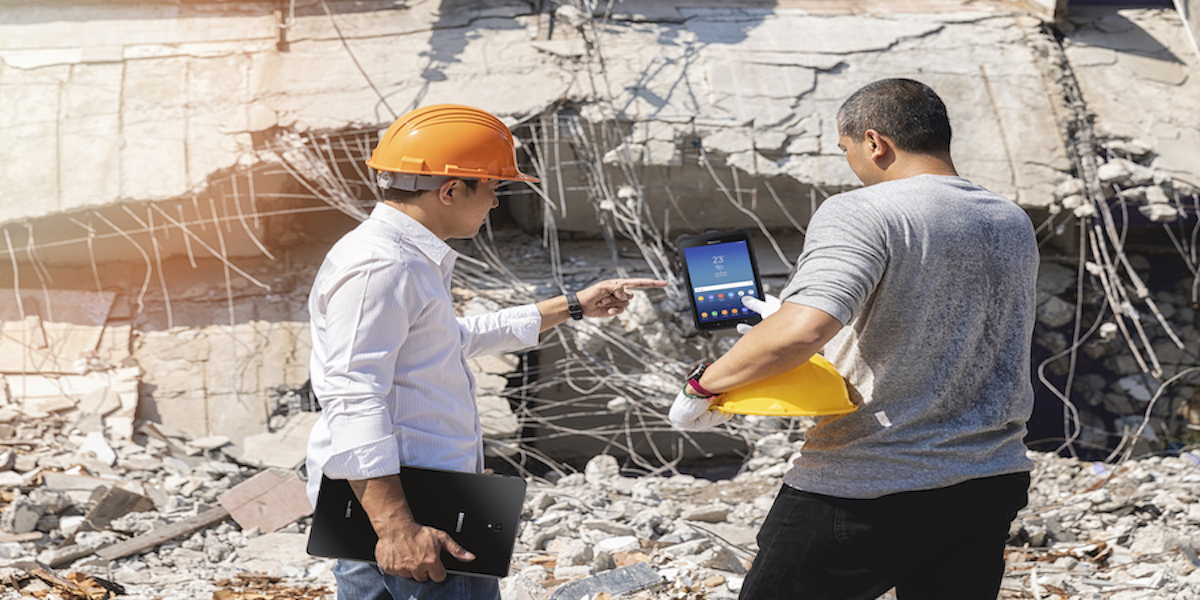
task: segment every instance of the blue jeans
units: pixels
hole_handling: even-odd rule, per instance
[[[384,574],[375,564],[357,561],[338,560],[333,569],[337,585],[337,600],[500,600],[499,581],[493,578],[448,574],[444,582],[438,583],[431,581],[421,582],[398,576]]]
[[[1028,472],[966,481],[946,488],[899,493],[875,499],[847,499],[802,492],[784,484],[758,535],[759,552],[743,584],[739,600],[778,600],[788,598],[811,600],[874,600],[894,586],[898,600],[994,600],[998,594],[1005,567],[1003,552],[1013,518],[1027,504]]]

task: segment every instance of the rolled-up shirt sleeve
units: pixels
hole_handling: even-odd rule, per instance
[[[536,306],[531,304],[507,308],[496,312],[459,318],[458,323],[461,331],[465,355],[470,358],[501,352],[513,351],[531,347],[537,343],[541,325],[541,316]]]
[[[330,432],[332,454],[322,468],[323,474],[334,479],[366,479],[399,473],[400,463],[393,419],[387,400],[396,375],[397,354],[408,333],[414,312],[394,309],[398,306],[411,307],[420,300],[407,281],[406,269],[395,261],[368,260],[353,268],[344,270],[340,279],[331,282],[322,295],[320,307],[325,317],[324,373],[319,388],[313,384]]]

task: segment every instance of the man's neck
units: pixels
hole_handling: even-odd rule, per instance
[[[426,209],[421,203],[415,202],[398,202],[385,199],[384,204],[403,213],[419,223],[444,242],[450,236],[443,234],[441,226],[439,228],[440,221],[433,212]]]
[[[884,172],[883,181],[891,181],[923,175],[958,176],[950,156],[898,153],[896,160]]]

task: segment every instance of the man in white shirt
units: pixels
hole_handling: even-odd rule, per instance
[[[666,282],[649,279],[614,279],[535,304],[509,308],[490,314],[460,318],[455,316],[450,285],[456,253],[444,240],[473,237],[497,203],[496,188],[509,181],[538,181],[516,169],[512,134],[497,118],[481,110],[458,105],[436,105],[406,113],[384,134],[369,163],[385,196],[365,221],[334,244],[316,276],[309,300],[313,347],[311,369],[313,389],[323,409],[308,443],[308,494],[314,505],[322,476],[349,480],[379,536],[375,564],[340,560],[335,569],[339,599],[500,598],[496,579],[447,575],[439,557],[442,548],[462,561],[474,557],[442,531],[415,523],[409,511],[398,474],[404,465],[472,472],[483,469],[482,441],[473,377],[465,361],[476,356],[531,347],[539,333],[573,318],[614,316],[627,307],[633,287],[665,287]]]

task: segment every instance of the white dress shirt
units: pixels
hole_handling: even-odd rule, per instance
[[[310,435],[307,452],[308,496],[314,507],[322,474],[334,479],[366,479],[395,474],[405,465],[471,472],[481,471],[483,462],[481,430],[475,396],[475,382],[466,361],[470,357],[529,347],[537,343],[542,317],[535,305],[519,306],[484,315],[456,318],[449,284],[457,253],[420,223],[391,206],[379,202],[365,221],[339,240],[328,253],[316,277],[308,300],[313,345],[310,366],[312,388],[323,410]]]

